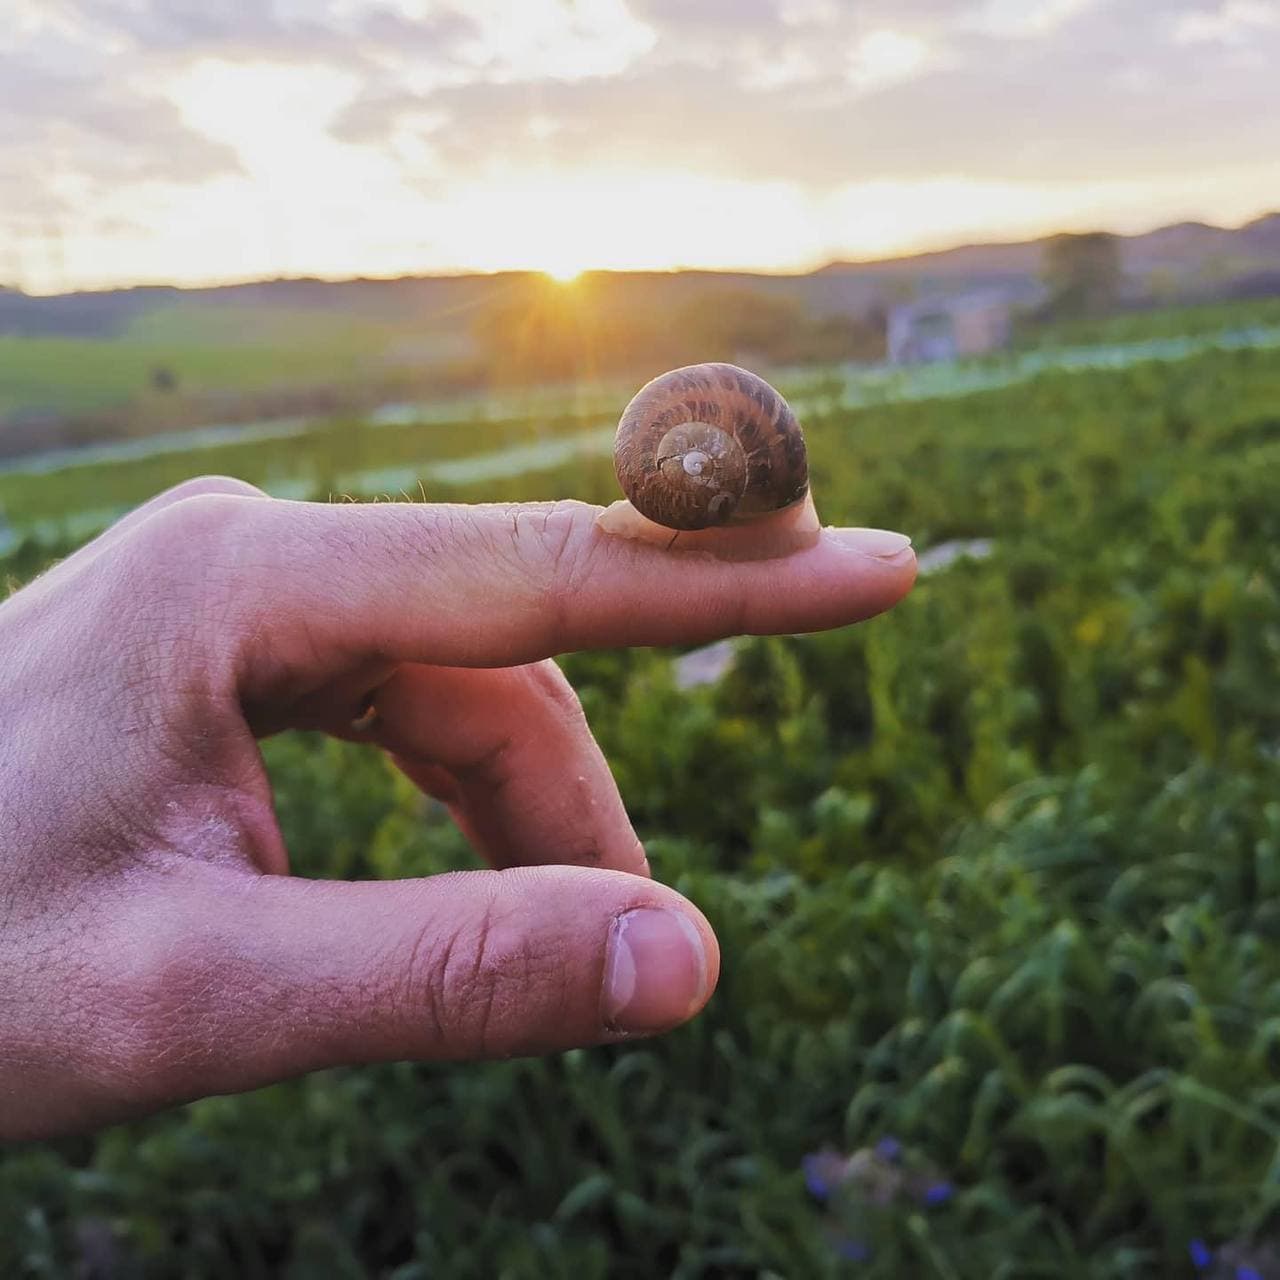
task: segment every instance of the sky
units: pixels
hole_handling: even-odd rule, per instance
[[[343,276],[535,268],[566,278],[585,268],[732,267],[803,271],[833,259],[869,259],[967,241],[1026,238],[1057,229],[1135,231],[1190,218],[1234,226],[1280,206],[1280,0],[0,0],[0,282],[38,292],[156,282],[190,284],[293,275]]]

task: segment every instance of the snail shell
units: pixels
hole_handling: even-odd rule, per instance
[[[619,482],[634,507],[652,521],[674,530],[694,530],[747,520],[790,506],[808,493],[807,459],[802,431],[786,401],[764,379],[728,363],[709,363],[678,368],[652,380],[636,394],[622,415],[615,440],[614,461]]]

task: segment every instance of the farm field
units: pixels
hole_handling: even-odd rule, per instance
[[[740,641],[721,681],[680,689],[666,651],[593,652],[564,658],[659,876],[696,900],[718,930],[724,953],[722,985],[702,1018],[664,1039],[532,1061],[331,1071],[239,1098],[215,1098],[95,1137],[12,1150],[0,1157],[0,1275],[74,1275],[90,1248],[111,1250],[126,1275],[160,1275],[179,1252],[188,1277],[816,1277],[1129,1280],[1197,1275],[1197,1259],[1269,1270],[1280,1249],[1280,345],[1264,340],[1030,371],[1005,385],[959,372],[952,390],[851,404],[839,379],[800,389],[816,499],[824,520],[904,529],[922,550],[956,539],[992,539],[992,555],[927,575],[899,609],[864,626],[820,636]],[[99,465],[0,475],[0,505],[12,534],[0,568],[20,582],[120,510],[193,473],[228,470],[290,497],[414,498],[413,476],[447,500],[613,499],[606,404],[592,399],[493,416],[324,427]],[[449,821],[372,753],[300,734],[265,743],[287,842],[299,874],[322,877],[417,876],[471,864]],[[842,1160],[855,1152],[895,1190],[876,1210]],[[1079,340],[1139,343],[1186,334],[1096,332]]]
[[[175,370],[187,386],[224,391],[254,391],[277,384],[321,378],[348,382],[367,371],[392,336],[386,328],[373,324],[277,310],[266,324],[244,311],[227,310],[193,314],[177,306],[159,309],[134,322],[122,335],[111,339],[0,336],[0,413],[30,405],[56,411],[80,411],[128,401],[147,385],[151,371],[161,367]]]
[[[611,453],[611,429],[635,382],[601,379],[444,396],[428,401],[389,402],[363,416],[289,416],[233,425],[192,428],[0,461],[0,555],[27,538],[53,543],[89,537],[139,502],[190,475],[212,471],[238,475],[283,498],[429,496],[438,500],[470,500],[497,479],[515,480],[518,495],[536,492],[566,469],[590,470]],[[1205,351],[1280,349],[1280,311],[1265,301],[1228,312],[1218,306],[1150,313],[1117,329],[1125,341],[1105,341],[1108,325],[1059,325],[1039,347],[972,361],[922,366],[857,365],[800,366],[769,371],[800,413],[809,415],[907,402],[943,400],[1014,386],[1047,373],[1118,369],[1149,362],[1178,362]],[[300,327],[299,344],[305,349],[310,330]]]

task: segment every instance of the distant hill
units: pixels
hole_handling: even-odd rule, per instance
[[[0,335],[113,338],[151,313],[178,308],[186,315],[203,310],[312,312],[428,332],[465,329],[476,312],[537,277],[537,272],[334,281],[286,279],[195,289],[150,287],[38,297],[0,288]],[[918,293],[999,286],[1020,297],[1033,295],[1047,238],[1021,242],[965,245],[941,251],[868,262],[836,262],[803,276],[710,271],[590,273],[596,292],[618,310],[677,307],[702,292],[749,288],[794,299],[812,313],[859,315]],[[1190,221],[1120,238],[1130,296],[1194,301],[1251,292],[1250,282],[1276,277],[1280,270],[1280,215],[1277,211],[1233,230]]]
[[[1234,284],[1241,284],[1256,274],[1280,272],[1280,212],[1267,214],[1234,230],[1196,222],[1182,222],[1144,233],[1118,237],[1131,297],[1139,298],[1153,290],[1190,302],[1231,295]],[[935,252],[872,262],[835,262],[817,274],[843,276],[860,281],[870,290],[872,281],[914,282],[921,289],[948,289],[1008,285],[1016,288],[1036,279],[1046,244],[1052,236],[1029,241],[966,245]]]

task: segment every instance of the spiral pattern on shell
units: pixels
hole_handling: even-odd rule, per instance
[[[787,507],[803,498],[808,489],[807,457],[801,428],[784,398],[760,377],[729,363],[706,363],[673,370],[646,384],[629,403],[620,420],[614,448],[615,469],[621,486],[634,507],[652,521],[676,530],[694,530],[746,520]]]

